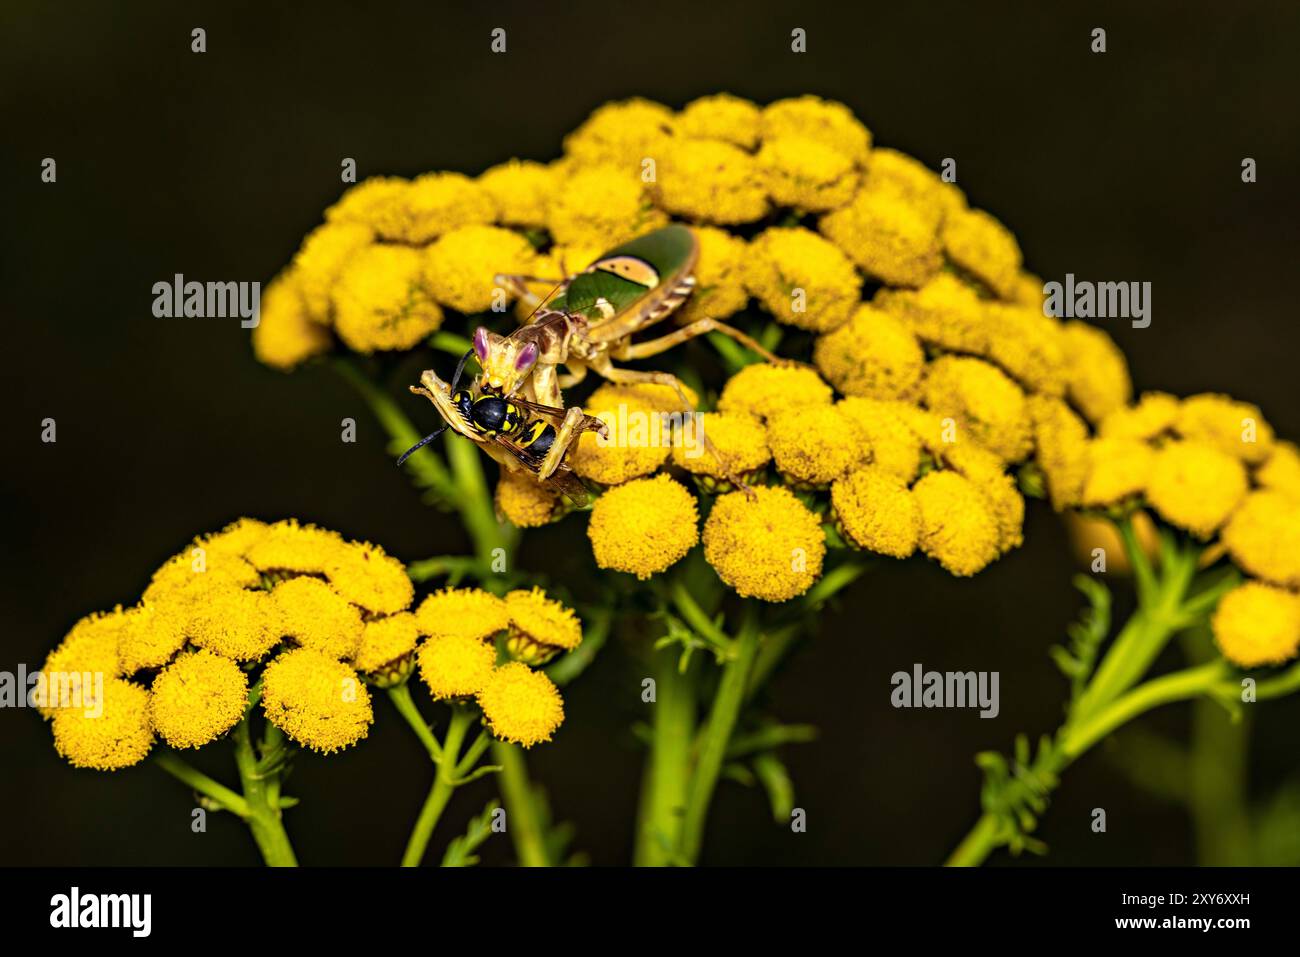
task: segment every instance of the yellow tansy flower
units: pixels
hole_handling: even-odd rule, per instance
[[[48,655],[41,669],[42,676],[34,690],[33,702],[45,718],[52,717],[57,709],[68,706],[83,706],[83,695],[93,689],[96,674],[107,680],[122,675],[118,651],[120,636],[130,613],[119,607],[108,613],[96,613],[83,617],[70,630],[58,647]],[[83,693],[83,684],[88,674],[92,687]]]
[[[582,641],[581,623],[571,609],[548,597],[537,587],[529,591],[518,590],[508,593],[504,599],[510,619],[507,649],[513,657],[531,664],[541,664],[553,657],[558,651],[575,649]]]
[[[330,323],[333,288],[344,266],[362,249],[373,241],[373,232],[368,226],[353,222],[327,222],[313,230],[304,240],[292,263],[298,289],[306,313],[315,322],[326,324]]]
[[[337,202],[326,210],[325,217],[328,222],[362,224],[384,240],[403,241],[407,224],[406,199],[411,186],[410,182],[402,177],[369,177],[346,190]]]
[[[586,404],[587,413],[602,419],[609,431],[608,439],[594,432],[585,432],[569,453],[569,464],[578,475],[603,485],[615,485],[656,471],[668,457],[672,436],[663,419],[661,409],[651,402],[649,394],[634,387],[612,386],[606,385],[594,392]],[[674,405],[681,406],[679,398]]]
[[[554,171],[546,165],[531,161],[511,160],[486,170],[476,181],[496,205],[498,221],[509,225],[534,228],[544,226],[546,221],[546,210],[552,193],[557,186]]]
[[[709,412],[700,414],[696,421],[699,425],[691,434],[683,430],[676,434],[671,454],[675,465],[691,473],[708,491],[731,490],[727,479],[733,475],[748,481],[771,460],[766,431],[761,421],[752,415],[740,412]],[[705,445],[705,438],[712,444],[712,450]]]
[[[418,647],[417,658],[421,677],[436,700],[470,696],[481,690],[495,667],[496,651],[490,643],[466,634],[444,634],[429,638]]]
[[[860,268],[888,285],[920,287],[941,271],[943,260],[935,221],[919,215],[906,199],[887,191],[862,190],[857,193],[848,204],[822,217],[818,228]]]
[[[825,537],[819,518],[805,507],[789,490],[782,487],[756,487],[749,493],[738,491],[719,496],[704,526],[703,537],[705,558],[723,581],[743,597],[753,597],[772,602],[784,601],[805,593],[820,576],[825,552]]]
[[[774,317],[782,323],[816,331],[829,331],[845,323],[860,301],[861,280],[846,256],[832,244],[811,231],[801,228],[776,227],[766,230],[751,243],[745,274],[748,287]]]
[[[368,353],[378,350],[403,350],[411,348],[440,326],[444,317],[433,297],[423,273],[424,256],[417,250],[391,245],[375,245],[363,248],[344,268],[334,288],[335,328],[343,342],[355,352]]]
[[[689,137],[720,139],[747,150],[753,150],[759,139],[761,110],[754,102],[724,93],[699,98],[687,104],[676,118],[675,125],[678,134]]]
[[[427,596],[415,612],[421,633],[434,637],[452,635],[483,639],[507,628],[509,624],[509,615],[502,599],[483,590],[463,588],[447,588]]]
[[[1252,581],[1245,583],[1223,596],[1212,619],[1212,626],[1217,644],[1226,658],[1240,667],[1247,668],[1281,664],[1294,657],[1300,647],[1300,597],[1282,589]]]
[[[1245,469],[1238,460],[1214,447],[1200,442],[1179,441],[1168,443],[1157,452],[1147,485],[1147,498],[1159,514],[1172,524],[1187,529],[1200,538],[1207,538],[1225,522],[1247,493],[1248,485]]]
[[[1027,407],[1033,424],[1037,463],[1043,470],[1053,508],[1059,511],[1079,503],[1090,468],[1089,435],[1086,423],[1061,399],[1039,395],[1030,395],[1027,401]]]
[[[946,349],[980,355],[988,353],[989,336],[986,306],[971,287],[953,275],[943,272],[917,290],[880,290],[872,301],[873,305],[904,320],[920,339]]]
[[[1255,474],[1255,479],[1261,486],[1283,492],[1300,500],[1300,449],[1292,442],[1278,442],[1273,445],[1271,454]]]
[[[918,481],[912,491],[919,507],[921,524],[919,544],[924,553],[937,561],[952,574],[960,577],[971,576],[984,568],[998,556],[1001,544],[1001,534],[998,523],[986,498],[975,483],[955,471],[932,471]]]
[[[587,532],[598,567],[634,574],[641,580],[664,571],[685,556],[698,540],[698,513],[694,496],[678,482],[663,474],[650,478],[634,480],[611,490],[599,498],[593,507]]]
[[[951,212],[945,218],[941,232],[944,249],[949,258],[965,271],[973,275],[999,296],[1006,299],[1012,298],[1019,283],[1022,255],[1014,236],[996,218],[981,210],[964,209]]]
[[[549,741],[564,719],[563,700],[550,678],[520,662],[510,662],[494,670],[476,697],[491,731],[498,738],[519,744],[526,748],[538,743]]]
[[[745,284],[745,267],[750,254],[744,241],[719,228],[701,226],[694,229],[700,245],[699,259],[694,273],[696,284],[693,293],[681,309],[679,320],[683,325],[704,318],[724,319],[743,308],[748,302],[749,292]]]
[[[535,479],[531,474],[510,472],[503,474],[495,489],[495,500],[498,511],[517,527],[524,528],[540,527],[553,521],[563,509],[560,496]]]
[[[311,357],[328,352],[333,340],[329,330],[311,320],[303,303],[295,276],[289,271],[277,277],[263,290],[258,323],[252,330],[252,345],[257,360],[266,365],[287,372]]]
[[[251,547],[268,533],[271,525],[260,520],[248,518],[240,518],[226,526],[221,531],[203,538],[200,543],[207,551],[237,556],[242,558]]]
[[[55,747],[58,753],[75,767],[111,771],[137,764],[147,755],[153,744],[154,736],[148,713],[149,696],[145,689],[131,682],[116,678],[104,680],[101,693],[85,707],[62,708],[55,713],[52,726]]]
[[[369,692],[350,666],[311,648],[297,648],[285,652],[268,664],[263,674],[262,707],[268,720],[299,744],[323,753],[330,753],[350,746],[365,737],[373,720],[373,713]]]
[[[1081,497],[1083,505],[1102,506],[1116,503],[1130,496],[1143,494],[1151,478],[1156,459],[1156,450],[1139,439],[1103,437],[1093,440],[1087,445],[1088,469]]]
[[[243,553],[247,561],[261,572],[285,572],[323,574],[329,564],[349,547],[338,533],[311,525],[303,525],[292,519],[275,522],[263,530],[263,534],[247,544]]]
[[[778,471],[796,487],[822,488],[842,475],[864,459],[864,449],[851,439],[856,430],[851,418],[836,405],[818,405],[779,413],[769,419],[767,425],[768,444]]]
[[[1189,397],[1182,401],[1173,428],[1183,438],[1206,442],[1249,464],[1258,465],[1268,459],[1273,447],[1273,431],[1257,406],[1237,401],[1226,395],[1202,394]]]
[[[854,195],[858,185],[858,174],[852,159],[834,148],[805,137],[783,136],[765,141],[757,156],[757,161],[765,182],[768,194],[775,205],[793,207],[800,210],[818,212],[828,211],[843,205]]]
[[[472,225],[449,231],[428,248],[425,261],[425,273],[429,290],[439,303],[466,313],[483,312],[492,307],[499,288],[493,278],[498,274],[529,274],[534,266],[533,248],[526,238],[514,231],[487,225]]]
[[[916,549],[920,530],[920,513],[918,503],[902,480],[896,475],[876,465],[857,468],[833,483],[831,490],[831,500],[838,527],[849,542],[859,548],[901,559],[910,556]]]
[[[157,668],[168,662],[187,642],[187,617],[179,604],[170,602],[146,602],[130,610],[125,614],[119,639],[118,652],[122,673],[128,675],[145,668]]]
[[[1248,573],[1276,584],[1300,588],[1300,501],[1276,490],[1261,490],[1249,494],[1224,528],[1221,537],[1235,562]]]
[[[937,416],[954,418],[960,435],[967,434],[1008,462],[1018,462],[1027,456],[1032,446],[1029,416],[1024,393],[1008,376],[995,366],[976,358],[945,355],[929,365],[923,388],[927,405]]]
[[[412,655],[421,635],[415,615],[407,611],[383,617],[371,619],[365,623],[361,642],[352,660],[352,666],[374,683],[384,687],[397,683],[409,673]]]
[[[282,634],[278,604],[268,592],[225,587],[212,591],[206,598],[193,601],[186,606],[187,628],[191,641],[198,646],[238,661],[252,661],[260,659],[277,644]]]
[[[896,150],[887,148],[874,148],[869,155],[867,165],[867,176],[862,188],[870,191],[892,193],[911,205],[919,218],[939,223],[948,213],[963,209],[965,202],[962,192],[953,184],[944,182],[938,175],[916,159]]]
[[[830,404],[833,394],[832,389],[812,369],[802,366],[789,366],[758,363],[744,367],[726,382],[717,406],[720,411],[732,413],[746,413],[765,418],[787,409]]]
[[[360,612],[321,580],[306,576],[301,576],[278,583],[272,594],[280,613],[282,633],[292,638],[302,646],[314,649],[337,659],[350,659],[357,653],[362,637],[363,625]]]
[[[1127,405],[1131,401],[1132,389],[1126,359],[1108,334],[1095,327],[1081,322],[1073,321],[1065,324],[1062,331],[1062,345],[1067,361],[1066,373],[1069,398],[1091,423],[1099,423],[1110,413]]]
[[[392,614],[407,608],[414,596],[414,588],[402,563],[385,552],[381,547],[367,543],[347,542],[327,555],[323,570],[332,588],[347,601],[369,612],[379,614]]]
[[[589,246],[607,249],[665,224],[668,219],[651,205],[647,186],[633,170],[607,165],[598,165],[575,170],[571,175],[560,178],[547,212],[547,225],[556,242],[565,245]]]
[[[1130,438],[1144,441],[1154,439],[1171,430],[1179,414],[1180,404],[1177,398],[1166,393],[1149,392],[1143,394],[1135,405],[1115,409],[1105,416],[1098,425],[1098,435],[1108,438]]]
[[[491,198],[482,187],[462,174],[451,172],[425,174],[414,179],[398,204],[404,218],[394,235],[386,237],[416,244],[423,244],[454,230],[468,225],[489,223],[495,218],[496,208]]]
[[[638,97],[623,101],[608,103],[595,110],[583,124],[564,138],[564,152],[580,163],[587,165],[613,163],[627,171],[638,170],[643,159],[657,157],[673,134],[674,118],[671,110],[661,104]]]
[[[920,437],[908,424],[901,410],[913,408],[904,403],[851,396],[839,402],[839,407],[849,418],[855,429],[855,441],[874,465],[906,483],[912,481],[920,467],[922,443]]]
[[[206,650],[182,654],[156,677],[149,698],[149,717],[156,732],[172,747],[181,749],[201,747],[229,731],[241,719],[247,705],[248,680],[245,674],[235,662]]]
[[[737,224],[752,222],[763,217],[768,211],[767,193],[756,158],[739,148],[721,140],[681,138],[666,144],[658,162],[653,192],[657,205],[670,213],[704,223]]]
[[[814,347],[814,362],[823,376],[845,395],[882,399],[909,398],[915,394],[925,366],[924,351],[918,339],[902,320],[869,304],[862,304],[839,329],[818,337]]]
[[[990,302],[984,305],[988,343],[987,357],[999,365],[1028,390],[1061,397],[1066,391],[1066,361],[1061,325],[1054,319],[1043,315],[1041,309]]]
[[[837,150],[857,164],[865,164],[871,148],[871,134],[844,104],[807,95],[776,101],[764,108],[761,114],[761,137],[763,141],[790,136],[804,137],[824,144]]]

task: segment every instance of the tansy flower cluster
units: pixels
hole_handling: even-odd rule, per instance
[[[32,699],[52,725],[56,750],[74,766],[112,770],[139,763],[158,739],[177,749],[199,748],[226,734],[245,716],[251,701],[259,703],[267,719],[297,744],[328,754],[364,739],[374,718],[368,686],[392,687],[412,673],[418,655],[423,676],[462,672],[467,659],[455,640],[475,629],[484,682],[461,676],[462,687],[446,693],[482,695],[488,720],[501,737],[528,743],[547,739],[563,717],[559,696],[544,674],[495,667],[495,653],[481,639],[506,631],[511,654],[534,664],[579,644],[582,630],[573,614],[538,592],[514,592],[504,600],[481,593],[438,593],[411,612],[414,589],[403,565],[375,545],[345,540],[337,533],[291,520],[269,523],[243,518],[214,535],[202,536],[155,571],[138,605],[87,616],[75,624],[42,667]]]
[[[1182,399],[1155,391],[1107,414],[1093,429],[1060,401],[1042,400],[1033,406],[1038,461],[1054,505],[1124,513],[1147,508],[1165,522],[1225,551],[1250,580],[1222,598],[1212,621],[1216,639],[1226,658],[1243,667],[1279,664],[1295,656],[1300,644],[1300,453],[1294,444],[1278,440],[1257,407],[1219,394],[1201,394]]]
[[[577,648],[582,639],[582,625],[573,612],[538,589],[511,591],[502,598],[478,589],[448,588],[428,596],[413,614],[415,628],[428,636],[415,649],[420,675],[435,700],[475,699],[481,708],[486,724],[496,737],[528,747],[549,740],[564,718],[563,701],[556,686],[547,675],[531,666],[545,663],[559,653]]]
[[[1285,660],[1300,642],[1294,485],[1299,471],[1294,446],[1276,442],[1257,410],[1223,397],[1146,395],[1135,403],[1126,359],[1104,330],[1044,315],[1043,282],[1025,269],[1016,238],[994,216],[970,206],[957,185],[901,152],[876,145],[869,130],[843,105],[808,95],[761,105],[722,93],[674,109],[638,98],[602,106],[564,140],[563,156],[549,164],[515,159],[472,179],[456,173],[367,180],[346,191],[269,293],[255,347],[263,361],[285,369],[329,347],[333,335],[358,352],[410,348],[443,323],[445,311],[480,312],[494,305],[496,273],[571,274],[614,245],[672,221],[691,223],[701,243],[695,290],[677,319],[726,318],[754,304],[794,334],[811,338],[810,365],[752,365],[736,373],[715,393],[686,396],[702,416],[682,421],[679,393],[665,385],[602,385],[581,403],[590,414],[640,424],[611,443],[586,433],[568,456],[572,469],[598,493],[587,531],[598,566],[645,578],[666,571],[699,544],[722,581],[741,595],[779,602],[806,592],[820,576],[828,548],[848,547],[902,559],[919,551],[960,577],[976,573],[1022,540],[1025,489],[1043,485],[1056,509],[1148,507],[1164,521],[1202,539],[1216,539],[1252,581],[1224,600],[1215,628],[1225,655],[1243,666]],[[521,528],[557,521],[572,509],[567,501],[527,477],[512,476],[497,484],[497,511]]]
[[[414,593],[403,565],[372,544],[347,541],[336,533],[290,520],[272,523],[243,518],[217,533],[201,537],[156,570],[138,605],[82,618],[48,657],[42,669],[37,702],[52,721],[56,750],[74,765],[111,771],[143,760],[157,737],[176,749],[198,748],[229,732],[247,712],[252,686],[268,720],[300,745],[330,753],[364,738],[372,720],[371,702],[362,678],[394,665],[404,652],[382,638],[401,621]]]

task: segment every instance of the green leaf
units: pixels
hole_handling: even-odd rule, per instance
[[[754,772],[767,793],[775,822],[781,824],[789,822],[793,810],[795,801],[792,781],[785,766],[777,756],[770,751],[753,756],[751,762]]]
[[[470,821],[466,834],[453,839],[448,846],[442,860],[441,867],[470,867],[478,863],[479,859],[474,852],[481,846],[492,833],[492,820],[496,811],[500,806],[498,801],[494,800],[489,802],[482,813]]]

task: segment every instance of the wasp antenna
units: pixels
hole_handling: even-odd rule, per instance
[[[432,441],[442,434],[449,427],[446,424],[434,432],[424,437],[415,445],[402,454],[397,461],[397,466],[401,467],[404,463],[412,454]]]
[[[459,361],[452,379],[450,390],[451,393],[456,393],[460,378],[469,358],[476,353],[472,348],[463,355]]]

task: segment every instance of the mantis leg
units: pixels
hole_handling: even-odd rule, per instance
[[[685,391],[680,379],[671,373],[625,369],[616,367],[606,361],[605,364],[593,366],[594,370],[609,381],[616,384],[637,384],[644,383],[666,385],[675,390],[682,404],[682,410],[692,415],[696,414],[695,408]],[[707,432],[702,432],[705,449],[716,458],[725,470],[727,480],[753,498],[753,493],[748,484],[732,470],[727,459],[708,437]]]
[[[522,274],[496,274],[493,283],[504,288],[515,297],[520,305],[530,310],[535,309],[545,300],[528,288],[528,283],[545,284],[555,287],[554,291],[567,284],[569,280],[531,276]],[[549,293],[546,298],[551,298]]]
[[[634,360],[657,355],[691,339],[715,331],[721,333],[738,342],[761,356],[768,362],[783,364],[790,362],[774,354],[750,336],[735,327],[711,318],[704,318],[665,335],[638,343],[628,343],[616,351],[617,358],[624,360]]]
[[[569,448],[582,432],[591,428],[588,424],[589,417],[578,406],[567,410],[563,421],[551,446],[541,464],[537,473],[538,480],[543,483],[556,472]],[[593,430],[606,434],[602,423],[601,428]],[[591,420],[598,423],[598,419]]]

